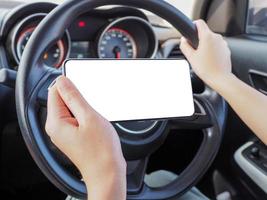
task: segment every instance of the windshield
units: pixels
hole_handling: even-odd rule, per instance
[[[194,3],[196,0],[166,0],[168,2],[173,5],[179,9],[185,14],[189,17],[191,18],[192,17],[193,7]],[[43,1],[42,2],[45,0],[21,0],[19,1],[26,2],[36,2],[41,1],[39,2]],[[65,0],[46,0],[49,2],[57,3],[61,3]]]

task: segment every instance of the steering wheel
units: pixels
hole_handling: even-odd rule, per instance
[[[191,117],[183,118],[176,120],[158,121],[155,126],[146,133],[134,134],[126,131],[115,125],[121,140],[124,156],[128,162],[127,179],[127,189],[128,199],[170,199],[181,195],[190,189],[204,174],[214,159],[217,153],[221,142],[227,106],[225,102],[217,93],[206,87],[205,91],[201,94],[194,95],[196,109],[196,113]],[[67,1],[60,5],[45,17],[31,37],[22,57],[17,75],[16,90],[16,103],[17,113],[22,134],[29,151],[40,169],[52,183],[64,192],[72,196],[79,198],[86,198],[87,191],[84,182],[78,177],[69,172],[59,161],[54,152],[50,147],[50,143],[41,123],[39,115],[41,105],[47,101],[47,89],[51,83],[61,72],[48,66],[43,63],[41,58],[44,52],[61,38],[73,20],[81,14],[101,6],[112,5],[117,5],[130,6],[144,9],[150,11],[171,23],[177,30],[191,42],[192,46],[196,48],[198,45],[198,36],[196,28],[192,21],[178,10],[164,1],[154,0],[72,0]],[[144,177],[149,156],[163,144],[168,134],[170,129],[196,129],[203,130],[203,140],[195,157],[178,178],[171,183],[161,188],[151,188],[144,183]]]

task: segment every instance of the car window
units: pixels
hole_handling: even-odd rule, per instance
[[[185,0],[187,1],[181,0],[166,0],[166,1],[179,9],[185,14],[189,17],[192,18],[193,11],[194,5],[194,4],[196,0]]]
[[[247,17],[247,25],[246,29],[247,33],[267,35],[267,1],[257,0],[249,0],[248,14]]]

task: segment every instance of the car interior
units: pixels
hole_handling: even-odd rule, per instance
[[[120,0],[38,1],[0,0],[0,186],[1,196],[10,199],[65,199],[71,196],[80,199],[86,198],[86,190],[79,171],[71,162],[51,141],[45,132],[47,97],[47,88],[61,73],[62,66],[67,59],[119,59],[123,58],[130,59],[144,58],[149,59],[185,59],[179,47],[181,36],[185,36],[196,49],[198,45],[197,31],[192,21],[199,19],[206,21],[211,30],[222,35],[230,47],[234,75],[267,96],[267,0],[192,0],[188,1],[170,0],[166,2],[159,0]],[[127,161],[127,199],[172,199],[186,193],[194,186],[210,199],[227,200],[254,200],[267,199],[267,148],[241,120],[222,97],[202,82],[191,69],[191,78],[194,96],[195,113],[192,117],[164,120],[153,120],[113,123],[120,137],[123,153]],[[146,183],[146,176],[160,170],[164,170],[177,175],[176,179],[164,186],[153,186]]]

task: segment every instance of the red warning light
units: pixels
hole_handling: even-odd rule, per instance
[[[78,24],[79,27],[82,28],[86,26],[86,25],[85,21],[79,21]]]

